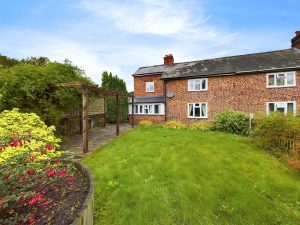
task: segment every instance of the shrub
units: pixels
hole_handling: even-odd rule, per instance
[[[290,150],[291,146],[289,143],[290,140],[294,140],[296,137],[300,138],[300,118],[292,115],[284,115],[281,113],[273,113],[268,116],[262,116],[258,117],[255,121],[255,126],[253,130],[252,136],[252,140],[258,145],[265,148],[265,149],[270,150],[276,155],[281,154]]]
[[[249,134],[249,117],[242,112],[240,112],[232,110],[225,110],[225,111],[218,113],[215,117],[215,119],[212,125],[212,130],[224,131],[227,132],[240,135],[245,135]]]
[[[148,127],[153,125],[151,121],[147,120],[143,120],[139,122],[139,125],[143,127]]]
[[[20,113],[18,109],[14,109],[10,111],[6,110],[0,113],[0,164],[5,161],[9,159],[16,159],[16,160],[20,157],[34,158],[39,160],[42,159],[50,159],[59,156],[63,152],[55,150],[59,147],[60,140],[54,136],[55,127],[53,126],[48,127],[40,118],[40,117],[33,113]]]
[[[198,130],[205,131],[211,130],[210,129],[211,124],[209,122],[205,121],[198,121],[200,122],[195,122],[190,125],[190,128],[194,130]]]
[[[169,121],[164,124],[165,129],[166,128],[179,129],[181,129],[187,127],[182,123],[178,121],[172,120],[173,121]]]

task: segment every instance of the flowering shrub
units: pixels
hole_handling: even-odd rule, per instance
[[[186,128],[186,126],[182,123],[178,121],[172,120],[173,121],[169,121],[164,124],[165,129],[166,128],[179,129]]]
[[[139,122],[139,125],[143,127],[147,127],[152,126],[152,122],[147,120],[143,120]]]
[[[49,159],[60,156],[63,152],[55,150],[59,147],[60,140],[54,136],[55,127],[53,126],[48,127],[36,114],[32,113],[20,113],[18,109],[14,109],[10,111],[3,111],[0,115],[0,165],[9,159],[15,158],[18,162],[19,155],[21,157],[26,155],[27,158],[31,157],[37,160],[42,160]]]
[[[34,224],[37,217],[33,214],[27,214],[35,209],[33,208],[37,206],[41,207],[48,206],[52,201],[51,192],[61,188],[61,183],[65,184],[67,189],[72,189],[76,186],[73,181],[75,168],[71,165],[62,164],[57,160],[49,160],[61,155],[62,151],[58,150],[60,140],[54,136],[55,126],[48,127],[35,113],[20,113],[18,109],[14,109],[10,111],[3,111],[0,115],[0,212],[1,216],[0,220],[0,224]],[[24,208],[28,209],[27,213]]]
[[[195,122],[190,125],[190,128],[194,130],[198,130],[205,131],[211,130],[210,129],[211,124],[209,122],[205,121],[198,121],[200,122]]]

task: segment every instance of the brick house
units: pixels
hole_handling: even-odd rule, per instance
[[[284,113],[300,113],[300,31],[296,31],[296,35],[292,40],[292,48],[283,50],[251,54],[242,55],[195,61],[178,63],[174,63],[174,59],[172,55],[166,55],[164,58],[164,64],[139,68],[133,75],[134,81],[134,122],[137,123],[142,120],[150,120],[155,123],[159,123],[171,120],[176,120],[189,124],[196,121],[203,120],[213,120],[215,114],[226,109],[232,109],[254,114],[260,112],[267,114],[274,111],[280,111]],[[129,105],[129,114],[132,114],[132,105]]]

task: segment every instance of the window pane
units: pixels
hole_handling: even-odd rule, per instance
[[[149,113],[152,114],[153,112],[153,106],[151,105],[149,105]]]
[[[135,105],[134,108],[134,113],[138,113],[138,105]]]
[[[192,118],[193,114],[193,104],[189,104],[189,116],[191,116]]]
[[[278,74],[276,78],[276,82],[277,86],[284,86],[285,82],[285,78],[284,74]]]
[[[193,80],[189,80],[188,82],[189,88],[189,90],[194,90],[194,84]]]
[[[200,90],[201,88],[201,80],[195,80],[195,90]]]
[[[269,111],[270,113],[275,111],[275,108],[274,103],[269,103]]]
[[[139,113],[141,113],[142,115],[143,111],[143,107],[144,106],[140,105],[140,109]]]
[[[275,109],[277,110],[275,111],[282,113],[284,113],[284,108],[280,107]]]
[[[287,113],[294,113],[294,103],[287,103]]]
[[[195,107],[194,111],[195,109],[195,117],[200,117],[200,107]]]
[[[294,85],[295,84],[294,75],[293,73],[288,73],[287,76],[287,85]]]
[[[206,105],[207,104],[203,103],[201,105],[201,115],[202,117],[206,117],[207,116],[206,113]]]
[[[144,105],[144,113],[147,114],[148,114],[148,105]]]
[[[154,105],[155,109],[155,114],[159,114],[159,105]]]
[[[275,84],[275,82],[274,75],[269,75],[268,78],[268,86],[274,86]]]
[[[206,83],[206,79],[203,79],[202,81],[202,85],[201,89],[204,89],[202,90],[206,89],[206,85],[207,85]]]

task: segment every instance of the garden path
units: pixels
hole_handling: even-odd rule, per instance
[[[113,124],[108,124],[106,127],[98,128],[93,129],[89,131],[89,151],[88,155],[89,154],[115,137],[116,137],[116,126]],[[73,136],[67,140],[62,142],[61,149],[68,152],[65,157],[70,157],[74,158],[78,160],[81,160],[85,154],[83,154],[82,149],[82,135],[77,134]],[[127,124],[120,124],[120,134],[126,133],[127,132],[131,129],[131,125],[126,123]]]

